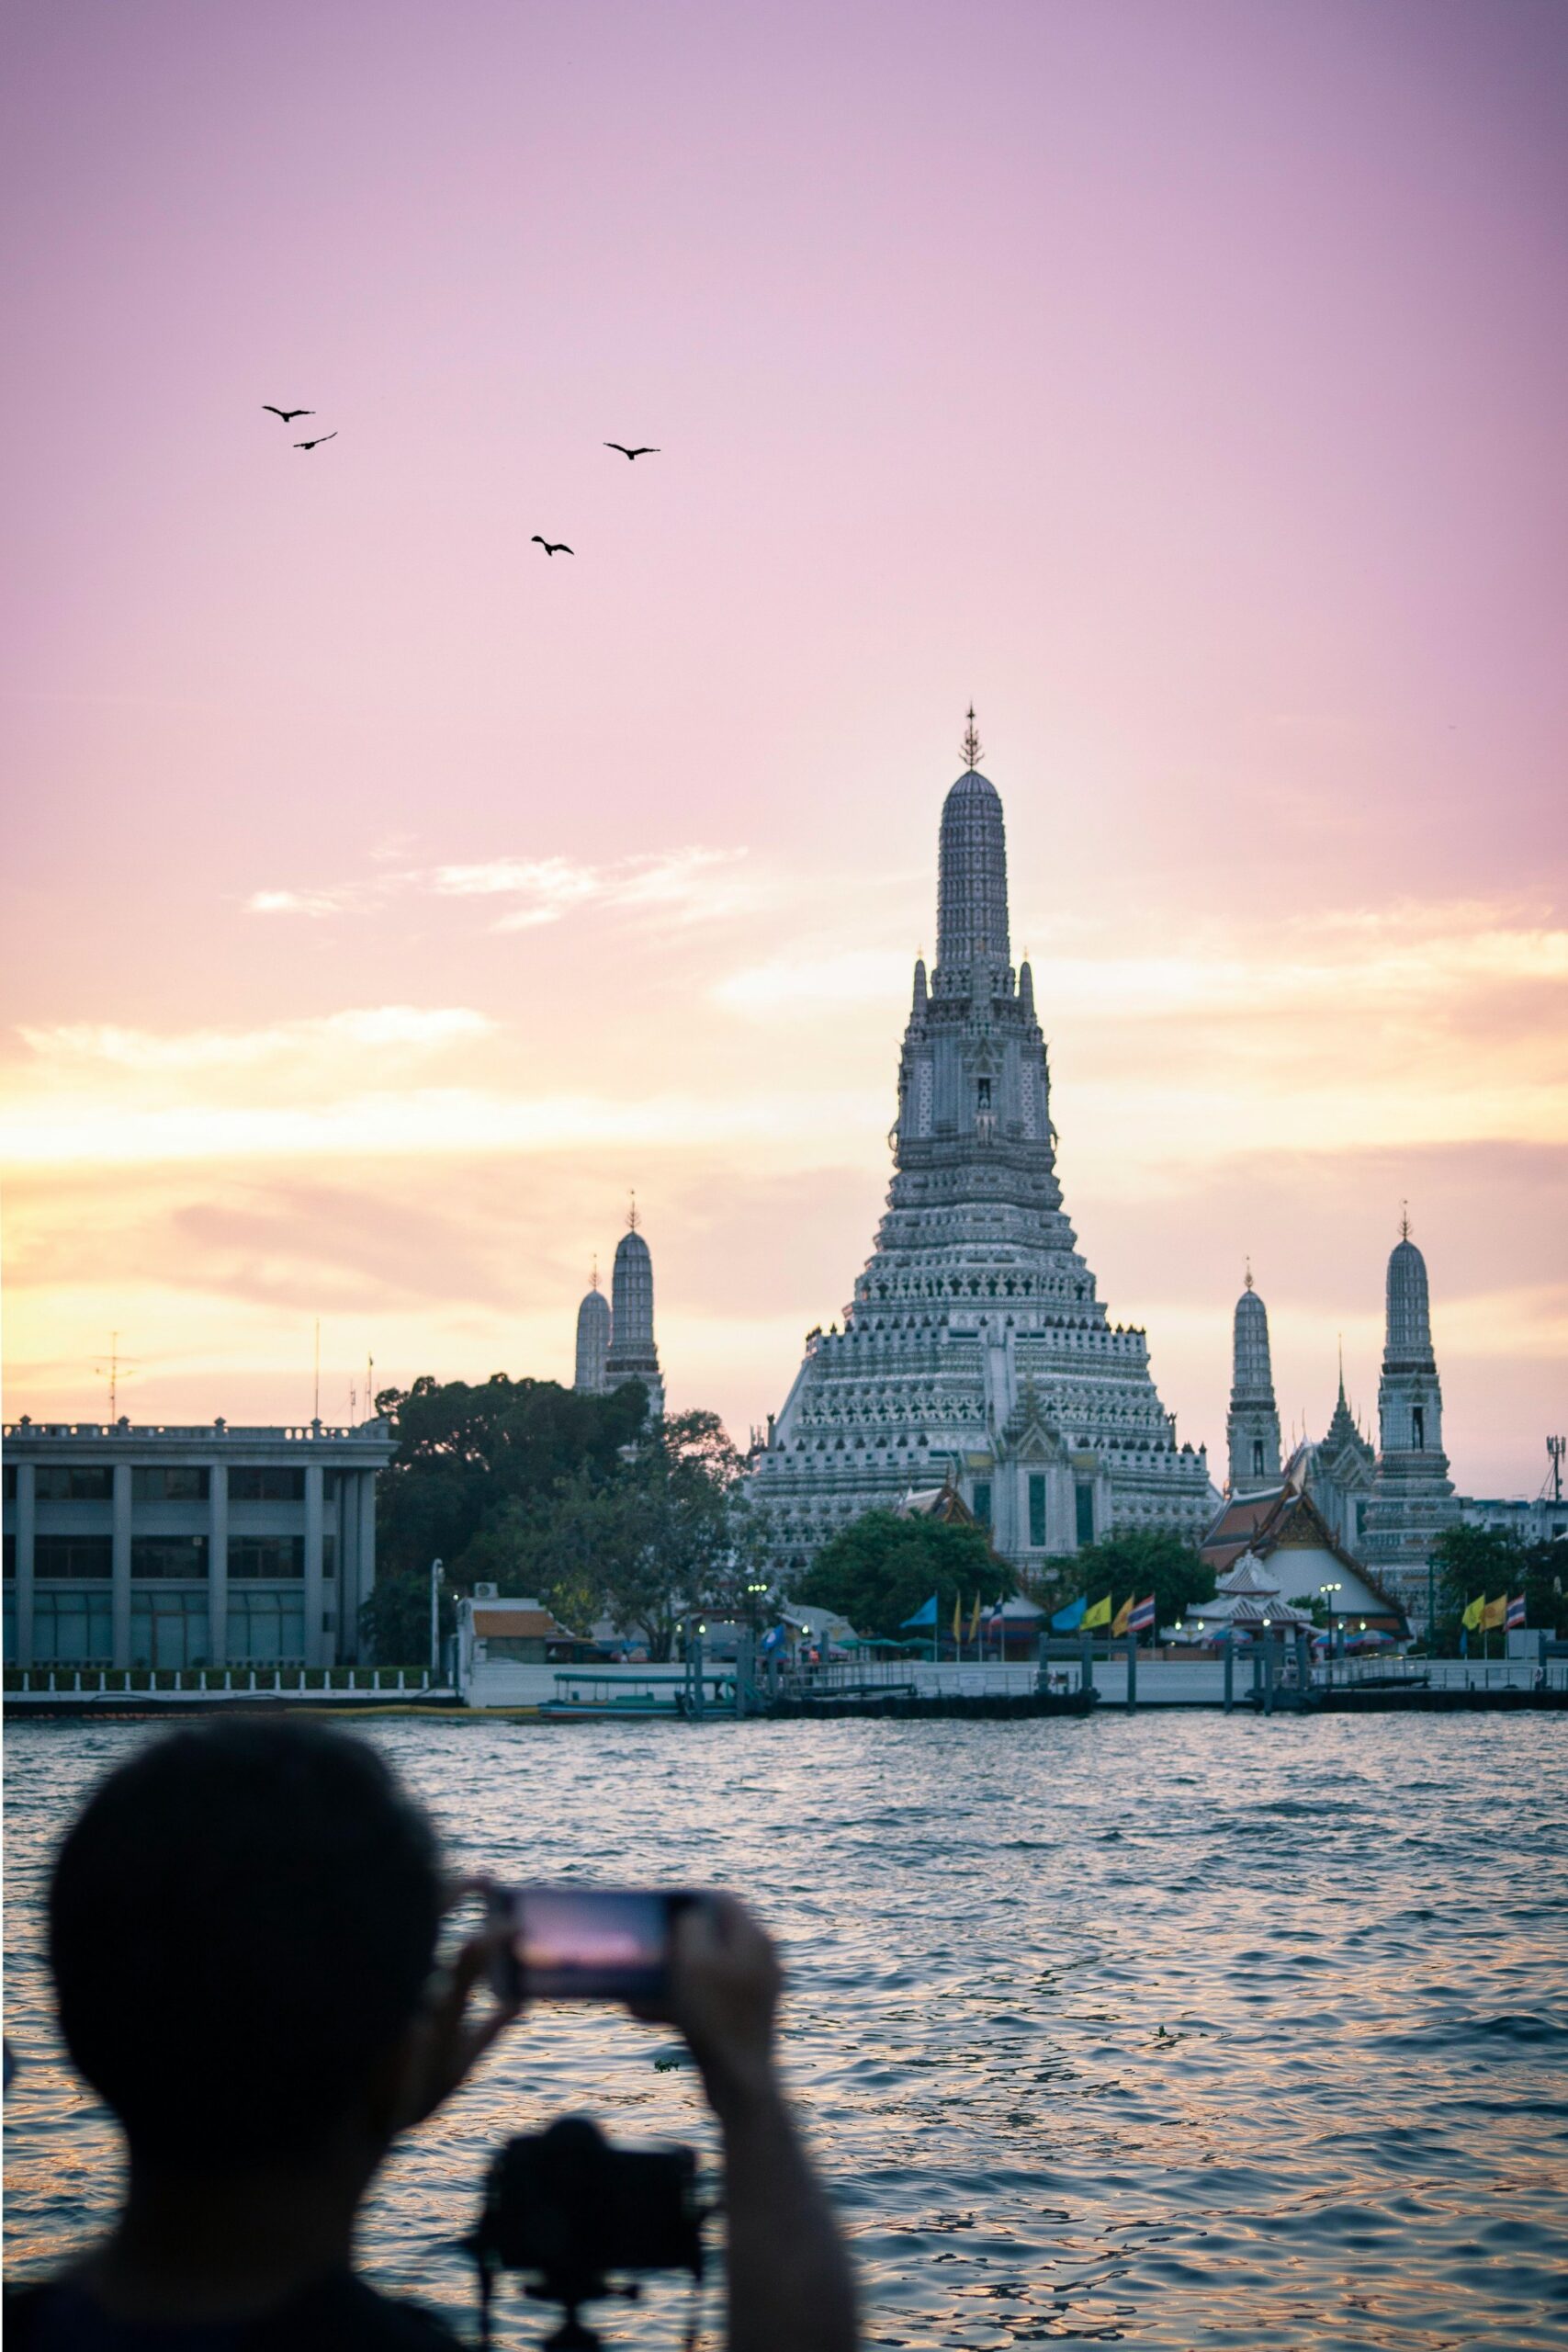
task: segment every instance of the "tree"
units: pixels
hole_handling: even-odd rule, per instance
[[[604,1592],[610,1611],[624,1628],[640,1627],[656,1657],[671,1657],[682,1619],[707,1608],[730,1570],[738,1530],[738,1510],[744,1464],[716,1415],[697,1410],[650,1424],[626,1465],[620,1500],[626,1514],[627,1540],[617,1546]]]
[[[1443,1532],[1432,1550],[1437,1583],[1436,1648],[1450,1652],[1459,1649],[1462,1614],[1472,1600],[1525,1597],[1527,1626],[1562,1639],[1568,1617],[1568,1544],[1559,1541],[1525,1545],[1512,1531],[1460,1524]]]
[[[1072,1564],[1075,1590],[1094,1600],[1109,1590],[1116,1600],[1155,1594],[1156,1628],[1179,1622],[1191,1603],[1212,1598],[1215,1589],[1214,1573],[1192,1546],[1170,1530],[1138,1530],[1115,1533],[1079,1550]]]
[[[860,1634],[897,1639],[908,1620],[936,1591],[938,1628],[948,1624],[957,1603],[968,1612],[976,1597],[987,1603],[1017,1589],[1012,1570],[992,1552],[985,1530],[972,1523],[948,1523],[925,1516],[905,1517],[884,1508],[863,1513],[830,1539],[793,1589],[792,1599],[803,1607],[825,1609],[848,1619]]]
[[[398,1438],[398,1452],[379,1483],[378,1501],[378,1582],[362,1617],[362,1638],[383,1664],[423,1660],[429,1646],[429,1566],[437,1557],[446,1568],[441,1600],[443,1631],[452,1630],[457,1599],[479,1580],[492,1580],[514,1595],[532,1589],[547,1600],[558,1587],[565,1614],[575,1620],[587,1590],[580,1572],[583,1545],[567,1532],[582,1514],[556,1498],[563,1485],[577,1496],[614,1485],[647,1417],[647,1394],[640,1383],[627,1383],[609,1396],[586,1395],[546,1382],[496,1375],[483,1384],[441,1383],[423,1375],[407,1391],[381,1391],[376,1405]]]

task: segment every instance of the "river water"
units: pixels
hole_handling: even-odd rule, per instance
[[[607,1880],[725,1883],[753,1902],[786,1949],[786,2072],[854,2245],[866,2290],[869,2342],[982,2351],[1071,2338],[1154,2347],[1547,2346],[1568,2320],[1560,2261],[1567,2140],[1568,1767],[1558,1717],[1259,1720],[1185,1712],[1080,1722],[556,1726],[396,1721],[365,1731],[434,1811],[457,1863],[524,1878],[586,1869]],[[515,2028],[461,2096],[394,2157],[367,2218],[362,2255],[373,2276],[462,2316],[470,2288],[450,2241],[469,2224],[487,2150],[568,2107],[592,2110],[620,2137],[710,2141],[691,2073],[660,2065],[669,2037],[603,2011],[558,2007]],[[55,2260],[112,2207],[113,2135],[58,2056],[39,1961],[40,1890],[51,1844],[83,1790],[142,1735],[137,1727],[23,1724],[6,1732],[6,2026],[24,2064],[7,2104],[6,2241],[12,2276]],[[638,2312],[606,2305],[609,2339],[660,2346],[677,2341],[683,2294],[658,2285]],[[542,2315],[508,2305],[500,2342],[537,2342]]]

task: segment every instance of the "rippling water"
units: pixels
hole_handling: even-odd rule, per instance
[[[750,1899],[785,1946],[790,1977],[785,2057],[791,2084],[853,2240],[867,2290],[870,2341],[989,2349],[1071,2338],[1162,2347],[1544,2346],[1562,2342],[1561,2205],[1568,2131],[1563,1737],[1553,1717],[1272,1721],[1168,1713],[1080,1723],[545,1726],[395,1722],[367,1732],[435,1812],[457,1860],[521,1878],[587,1865],[608,1879],[726,1883]],[[619,2136],[709,2139],[691,2075],[654,2065],[668,2039],[601,2011],[555,2008],[517,2028],[475,2082],[389,2165],[364,2233],[366,2266],[384,2282],[461,2312],[468,2278],[446,2243],[468,2224],[487,2149],[570,2105],[595,2110]],[[6,2242],[13,2273],[48,2263],[110,2210],[112,2135],[58,2058],[38,1960],[40,1886],[51,1843],[81,1791],[141,1736],[138,1728],[34,1724],[6,1733],[8,2030],[26,2065],[8,2101]],[[657,2288],[649,2308],[605,2323],[613,2340],[661,2346],[675,2340],[680,2297]],[[540,2316],[517,2314],[502,2343],[537,2341]]]

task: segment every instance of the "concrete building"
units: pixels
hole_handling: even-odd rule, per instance
[[[321,1668],[357,1658],[360,1611],[375,1585],[375,1478],[397,1449],[381,1420],[353,1427],[231,1428],[223,1420],[192,1427],[35,1423],[27,1417],[4,1428],[4,1653],[6,1664],[178,1668],[290,1664]]]
[[[779,1572],[797,1573],[828,1538],[865,1510],[950,1483],[1009,1561],[1031,1570],[1116,1530],[1162,1527],[1198,1537],[1216,1503],[1202,1449],[1181,1443],[1152,1383],[1145,1332],[1111,1324],[1065,1212],[1055,1170],[1048,1065],[1029,965],[1010,966],[1004,822],[998,793],[981,773],[971,716],[964,772],[947,794],[941,819],[937,961],[930,976],[918,959],[901,1057],[888,1207],[840,1329],[813,1331],[789,1396],[752,1452],[752,1493],[773,1520]]]

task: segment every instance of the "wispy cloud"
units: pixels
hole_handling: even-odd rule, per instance
[[[512,933],[555,923],[574,912],[592,909],[641,910],[683,923],[730,915],[761,896],[761,883],[739,872],[746,853],[693,845],[660,854],[635,855],[599,865],[561,856],[530,857],[505,855],[483,861],[384,870],[361,881],[316,888],[258,889],[246,900],[246,910],[256,915],[321,917],[371,910],[399,895],[418,894],[447,899],[491,899],[506,901],[491,928]]]
[[[86,1065],[141,1074],[192,1072],[254,1066],[324,1048],[349,1047],[361,1051],[434,1050],[489,1035],[496,1025],[488,1016],[469,1008],[426,1008],[391,1005],[347,1010],[243,1030],[207,1028],[168,1034],[109,1024],[69,1023],[42,1027],[24,1025],[19,1033],[32,1052],[53,1067]]]

